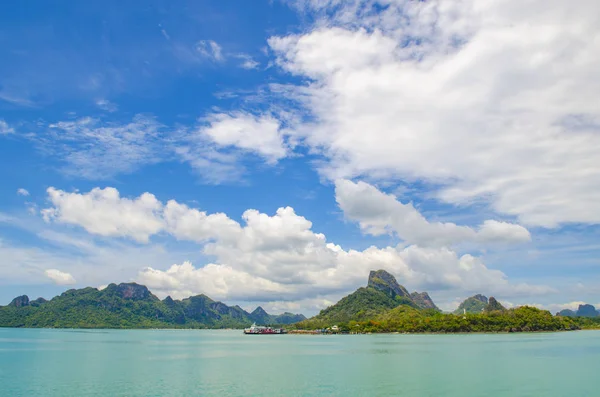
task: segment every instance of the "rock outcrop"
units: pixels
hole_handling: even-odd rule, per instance
[[[146,286],[140,285],[136,283],[122,283],[116,286],[116,293],[121,297],[125,299],[140,300],[145,300],[152,297],[157,298],[150,292]],[[110,287],[115,284],[111,284]]]
[[[490,297],[488,301],[488,303],[484,310],[486,312],[500,311],[504,311],[506,310],[494,297]]]
[[[432,309],[440,311],[440,310],[435,304],[427,292],[417,293],[419,292],[414,292],[410,294],[410,297],[419,308],[424,309]]]
[[[460,304],[458,308],[454,312],[455,314],[472,313],[470,314],[482,313],[488,304],[488,299],[485,295],[478,294],[468,298]]]
[[[29,299],[27,295],[23,295],[17,297],[13,299],[9,305],[10,306],[19,308],[22,307],[29,306]]]
[[[399,285],[397,281],[393,275],[384,270],[378,270],[376,271],[371,271],[369,275],[368,283],[368,287],[373,288],[382,292],[393,298],[397,296],[406,297],[410,298],[410,294],[403,286]]]
[[[582,304],[584,305],[579,305],[578,309],[576,313],[576,316],[581,317],[597,317],[598,313],[593,305],[587,304]]]

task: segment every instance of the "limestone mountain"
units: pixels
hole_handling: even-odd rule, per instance
[[[295,323],[306,319],[305,315],[299,314],[295,314],[287,312],[279,315],[271,315],[266,312],[260,305],[254,311],[249,314],[250,319],[258,325],[271,325],[278,324],[282,325]]]
[[[576,317],[577,315],[575,311],[568,309],[564,309],[562,310],[556,314],[557,316],[572,317]]]
[[[494,297],[490,297],[487,304],[484,309],[485,312],[502,311],[506,311],[506,307],[505,309]]]
[[[69,328],[225,328],[240,328],[250,325],[254,320],[252,315],[238,306],[229,306],[221,302],[213,300],[205,295],[199,295],[180,300],[173,300],[170,296],[161,301],[144,286],[134,283],[111,284],[102,290],[90,287],[79,289],[71,289],[48,301],[42,298],[32,301],[26,296],[17,297],[8,305],[0,308],[0,327],[46,327]],[[263,311],[270,322],[281,324],[285,321],[302,320],[305,316],[286,313],[279,316],[272,316]]]
[[[397,281],[393,275],[384,270],[379,270],[375,271],[371,271],[369,275],[368,282],[367,286],[380,291],[393,298],[397,296],[406,297],[410,297],[409,292],[403,286],[399,285]]]
[[[419,308],[424,309],[433,309],[439,311],[441,310],[435,305],[435,304],[427,292],[417,293],[419,292],[414,292],[410,294],[410,296],[413,301]]]
[[[600,316],[600,312],[596,310],[595,306],[588,304],[583,304],[579,306],[577,311],[566,309],[562,310],[556,314],[557,316],[570,317],[587,317],[594,318]]]
[[[488,304],[488,299],[486,296],[479,294],[468,298],[460,304],[458,308],[453,312],[456,314],[471,313],[471,314],[483,312],[485,308]]]
[[[270,324],[271,320],[271,316],[260,306],[258,306],[254,311],[250,313],[250,317],[255,323],[259,325],[263,325]]]
[[[299,326],[306,324],[332,324],[337,322],[342,323],[350,321],[360,321],[374,318],[383,313],[402,305],[408,306],[417,310],[433,308],[437,308],[427,293],[414,293],[419,301],[418,303],[413,299],[407,289],[398,283],[394,276],[384,270],[370,271],[367,285],[348,295],[335,304],[323,310],[316,316],[300,323]]]
[[[477,295],[466,300],[462,306],[459,315],[442,313],[429,307],[425,310],[420,306],[433,306],[427,293],[407,294],[406,289],[397,283],[396,279],[388,273],[380,270],[370,273],[368,284],[343,298],[335,304],[321,311],[318,315],[295,324],[295,329],[312,330],[337,327],[337,332],[358,333],[393,332],[433,332],[440,333],[463,332],[522,332],[572,330],[579,329],[583,326],[592,328],[597,326],[589,319],[585,319],[588,323],[565,317],[553,316],[550,312],[526,306],[506,310],[494,297],[488,298],[482,295]],[[477,311],[469,316],[463,316],[462,311],[468,309]]]
[[[597,317],[598,313],[593,305],[587,304],[582,304],[584,305],[579,305],[578,309],[576,313],[576,316],[581,317]]]

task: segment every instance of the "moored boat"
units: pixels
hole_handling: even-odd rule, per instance
[[[288,331],[282,328],[274,328],[267,326],[258,326],[254,323],[250,328],[245,328],[244,330],[244,334],[258,335],[271,334],[286,334],[287,332]]]

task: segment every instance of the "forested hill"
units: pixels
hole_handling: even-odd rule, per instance
[[[151,293],[145,286],[134,283],[111,284],[102,290],[90,287],[79,289],[71,289],[48,301],[42,298],[30,301],[27,296],[16,297],[8,306],[0,306],[0,327],[43,327],[66,328],[241,328],[251,325],[254,321],[258,324],[288,324],[306,319],[303,315],[288,313],[274,316],[267,313],[260,307],[250,314],[238,306],[228,306],[221,302],[215,301],[204,295],[193,296],[182,300],[174,300],[169,297],[161,300]]]
[[[367,286],[360,288],[333,305],[323,310],[316,316],[295,324],[294,328],[307,330],[324,329],[336,330],[335,332],[365,333],[376,332],[408,332],[412,333],[425,332],[445,333],[458,332],[518,332],[574,330],[584,328],[600,328],[600,321],[588,318],[574,318],[563,316],[553,316],[550,312],[527,306],[510,309],[506,309],[493,297],[488,298],[482,295],[477,295],[466,300],[454,314],[444,314],[439,311],[427,293],[409,293],[407,289],[397,283],[396,279],[389,273],[380,270],[370,272]]]

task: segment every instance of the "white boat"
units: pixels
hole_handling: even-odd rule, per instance
[[[274,328],[266,326],[258,326],[254,323],[250,328],[245,328],[244,330],[244,334],[252,334],[250,335],[256,334],[260,335],[267,334],[286,334],[287,332],[285,329],[281,328]]]

